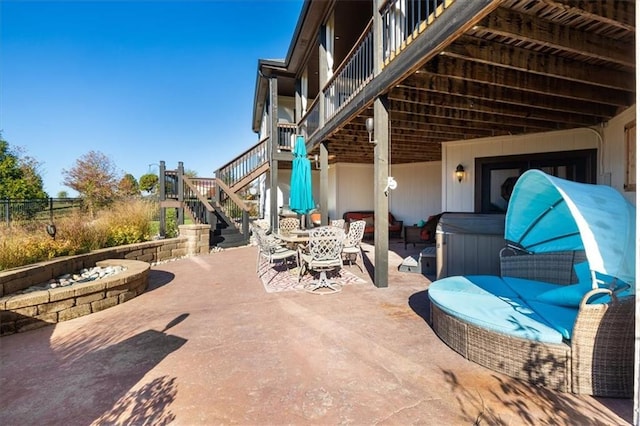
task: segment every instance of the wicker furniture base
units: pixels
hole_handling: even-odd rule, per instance
[[[619,299],[617,303],[599,304],[583,304],[580,308],[580,314],[576,320],[572,337],[572,389],[574,393],[627,398],[633,397],[634,391],[633,378],[634,374],[635,310],[635,296]]]
[[[490,369],[533,384],[564,392],[571,392],[571,387],[570,375],[571,367],[570,357],[571,349],[567,344],[553,344],[543,343],[512,337],[473,325],[446,313],[431,303],[431,319],[432,327],[436,333],[446,344],[469,360]]]
[[[587,303],[583,299],[573,328],[570,359],[571,365],[570,386],[573,393],[599,396],[633,398],[635,323],[635,296],[631,297],[616,298],[608,303]],[[573,265],[587,260],[584,251],[563,252],[529,255],[516,255],[505,250],[500,259],[502,275],[562,284],[569,284],[577,281]]]

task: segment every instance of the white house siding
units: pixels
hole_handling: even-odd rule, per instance
[[[295,97],[278,96],[278,121],[282,123],[295,123],[294,113],[295,109]]]
[[[441,166],[442,162],[425,162],[392,166],[392,173],[398,184],[397,190],[390,191],[390,203],[389,210],[399,220],[403,220],[405,225],[411,225],[417,223],[421,220],[427,220],[429,216],[441,212]]]
[[[330,217],[342,217],[344,212],[358,210],[373,210],[374,206],[373,180],[374,174],[373,164],[336,163],[330,170],[334,176],[334,186],[330,186],[329,193],[335,193],[335,201],[334,208],[329,211]]]
[[[428,216],[439,212],[442,204],[440,188],[441,182],[441,162],[436,162],[397,165],[392,167],[391,173],[398,183],[397,189],[389,192],[389,209],[398,220],[402,220],[407,224],[413,224],[421,220],[426,220]],[[335,194],[335,200],[329,200],[329,211],[330,217],[342,217],[344,212],[358,210],[374,210],[373,180],[374,172],[374,165],[364,164],[338,163],[330,169],[330,194]]]
[[[277,199],[278,211],[283,205],[288,205],[289,201],[290,187],[291,171],[286,169],[282,169],[278,171],[278,178]],[[270,200],[272,193],[269,182],[270,182],[269,173],[266,172],[264,184],[265,188],[264,197],[264,219],[270,222]]]
[[[587,149],[598,149],[597,171],[598,183],[609,184],[618,190],[635,205],[635,192],[624,192],[626,154],[624,136],[624,126],[635,118],[636,110],[634,105],[612,119],[604,126],[597,129],[586,128],[518,136],[505,136],[444,143],[442,149],[442,161],[397,165],[392,167],[392,174],[398,183],[398,188],[389,194],[389,210],[406,224],[416,223],[439,211],[462,212],[474,212],[475,169],[475,158]],[[328,209],[330,218],[340,218],[345,211],[362,210],[374,210],[373,180],[374,172],[373,164],[336,163],[329,167],[329,192]],[[288,203],[290,176],[290,170],[279,170],[278,207]],[[319,204],[319,171],[314,169],[312,173],[314,201]],[[459,163],[465,167],[465,179],[459,183],[455,177],[454,170]],[[264,202],[267,207],[270,194],[267,192]],[[268,217],[268,207],[264,212]]]
[[[599,183],[608,184],[620,191],[632,204],[636,205],[636,192],[625,192],[624,187],[626,171],[626,149],[624,135],[624,128],[626,124],[632,121],[636,118],[636,106],[634,105],[609,121],[603,129],[603,144],[602,157],[598,165],[599,175]]]
[[[474,212],[475,184],[475,158],[514,155],[599,148],[600,136],[592,129],[583,128],[565,131],[550,132],[518,136],[505,136],[444,143],[442,147],[443,162],[442,173],[442,211],[469,212]],[[462,182],[458,182],[454,174],[457,164],[463,165],[465,172],[465,176]]]

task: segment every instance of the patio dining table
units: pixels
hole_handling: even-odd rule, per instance
[[[309,242],[309,230],[294,230],[286,233],[282,232],[276,232],[275,237],[281,240],[294,246],[303,245]]]

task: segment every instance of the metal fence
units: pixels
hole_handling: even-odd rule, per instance
[[[45,198],[41,199],[0,199],[0,221],[9,224],[13,221],[36,220],[50,221],[57,217],[64,216],[82,208],[83,204],[81,198]]]

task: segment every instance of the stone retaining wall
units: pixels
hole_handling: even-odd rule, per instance
[[[102,249],[79,255],[63,257],[18,268],[0,271],[0,336],[70,319],[107,308],[130,299],[143,292],[147,285],[147,277],[150,263],[188,256],[209,253],[209,225],[179,225],[180,237]],[[131,268],[112,277],[77,285],[22,294],[17,293],[31,286],[43,283],[64,274],[95,266],[108,266],[110,265],[123,265]]]

